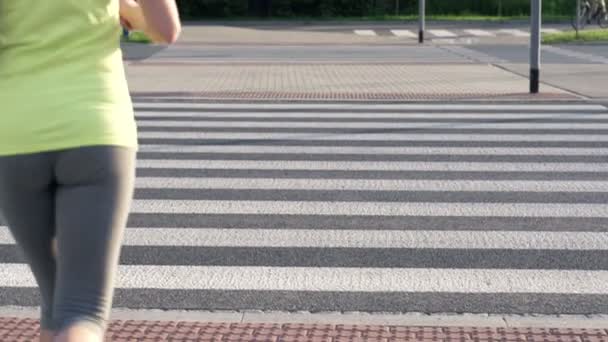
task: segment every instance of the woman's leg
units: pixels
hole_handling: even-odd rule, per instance
[[[58,331],[60,341],[96,341],[95,335],[100,342],[107,323],[112,302],[115,275],[119,258],[121,244],[133,193],[135,169],[135,151],[124,147],[89,147],[63,151],[57,156],[56,171],[57,190],[55,199],[56,207],[56,234],[58,245],[56,286],[53,316]],[[86,334],[94,336],[87,340]]]
[[[0,211],[21,250],[22,250],[40,289],[41,297],[41,341],[48,342],[52,340],[53,330],[52,310],[55,285],[55,262],[51,253],[51,242],[55,229],[54,223],[55,219],[54,210],[55,185],[53,179],[53,153],[40,153],[6,157],[0,157]]]

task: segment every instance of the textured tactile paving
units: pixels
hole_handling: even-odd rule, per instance
[[[160,321],[113,321],[107,331],[107,341],[118,342],[161,341],[230,341],[245,342],[249,341],[290,342],[396,342],[400,341],[481,342],[608,342],[608,329],[566,329],[469,327],[417,327],[361,325],[302,324],[213,323],[195,322]],[[37,341],[39,332],[38,320],[13,318],[0,318],[0,342],[24,342]]]

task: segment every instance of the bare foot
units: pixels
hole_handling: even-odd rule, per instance
[[[53,342],[54,332],[49,330],[44,330],[43,328],[40,333],[40,342]]]
[[[85,326],[81,325],[75,325],[68,328],[63,331],[55,338],[54,342],[103,342],[103,337],[98,334]]]

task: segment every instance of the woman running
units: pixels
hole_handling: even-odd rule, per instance
[[[119,42],[121,21],[132,28],[144,31],[152,40],[162,43],[173,43],[181,31],[175,0],[56,0],[50,1],[28,0],[0,0],[0,214],[22,250],[39,287],[41,298],[41,342],[60,341],[97,342],[102,341],[112,303],[114,281],[118,263],[121,243],[133,192],[137,143],[136,126],[124,72]],[[53,254],[52,241],[57,238],[57,255]]]

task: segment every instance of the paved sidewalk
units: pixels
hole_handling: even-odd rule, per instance
[[[526,22],[479,24],[497,30],[520,32],[521,36],[461,37],[434,38],[422,47],[412,38],[398,37],[390,33],[395,23],[380,23],[366,22],[337,25],[329,23],[251,23],[243,22],[217,23],[191,24],[186,25],[179,43],[167,49],[157,46],[125,45],[128,59],[127,73],[134,94],[167,98],[172,97],[200,98],[214,100],[336,100],[353,101],[472,100],[570,100],[584,98],[600,100],[608,98],[605,73],[606,57],[599,52],[575,46],[558,47],[548,46],[543,52],[541,95],[528,96],[528,37],[521,31],[528,27]],[[464,30],[472,23],[429,23],[429,30],[443,28]],[[404,22],[401,31],[415,32],[415,24]],[[354,28],[373,31],[374,35],[354,34]]]
[[[111,323],[107,332],[107,341],[119,342],[152,341],[235,341],[244,342],[248,341],[321,342],[344,342],[439,341],[482,342],[489,341],[530,342],[608,342],[608,329],[533,328],[471,327],[442,327],[328,324],[305,324],[293,323],[275,324],[253,323],[221,323],[201,322],[117,320]],[[33,341],[37,338],[39,331],[38,321],[30,318],[0,318],[0,340],[4,342],[26,342]]]
[[[551,100],[572,100],[580,98],[555,87],[542,85],[542,95],[532,96],[527,94],[528,79],[491,65],[466,64],[416,65],[412,64],[330,63],[289,64],[285,63],[210,63],[191,61],[150,60],[149,62],[132,64],[127,67],[130,87],[133,95],[140,97],[168,98],[175,97],[222,100],[230,99],[267,100],[354,100],[365,101],[408,100],[498,100],[502,99]],[[171,69],[171,76],[167,78],[167,68]]]

